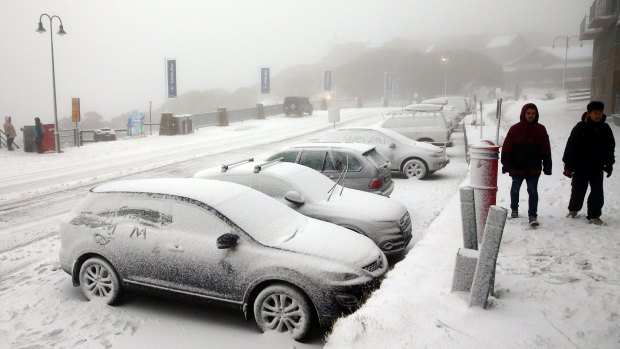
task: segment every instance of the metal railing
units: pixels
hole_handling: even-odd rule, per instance
[[[596,22],[603,17],[610,17],[616,14],[616,0],[595,0],[590,8],[589,25],[591,28],[594,24],[595,26],[604,25]]]

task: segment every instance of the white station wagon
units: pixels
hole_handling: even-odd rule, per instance
[[[446,146],[453,146],[453,142],[450,140],[451,134],[450,122],[446,119],[443,110],[443,106],[431,104],[412,104],[404,108],[403,111],[388,113],[389,118],[380,123],[381,127],[389,129],[399,133],[413,140],[430,143],[435,145]]]

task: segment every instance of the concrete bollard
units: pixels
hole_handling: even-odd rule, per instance
[[[460,291],[470,292],[474,277],[477,264],[479,257],[479,251],[465,248],[460,248],[457,254],[451,292]]]
[[[226,108],[219,108],[217,109],[219,121],[219,126],[228,126],[229,124]]]
[[[474,188],[466,186],[459,189],[460,195],[461,206],[462,226],[464,247],[467,249],[478,250],[478,245],[477,234],[476,217],[474,199]]]
[[[478,262],[476,267],[470,294],[469,302],[469,306],[474,306],[485,307],[489,295],[492,291],[494,286],[496,263],[505,224],[508,212],[509,211],[505,208],[494,205],[490,207],[488,216],[485,227],[484,236],[479,254]]]

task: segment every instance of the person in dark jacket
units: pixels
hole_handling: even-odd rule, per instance
[[[549,139],[546,129],[539,121],[539,113],[536,105],[532,103],[523,105],[520,116],[520,122],[510,128],[503,143],[501,155],[502,173],[508,173],[512,178],[512,184],[510,192],[511,198],[511,218],[518,218],[519,192],[523,181],[527,182],[528,202],[528,213],[530,226],[535,226],[539,224],[537,220],[538,194],[537,187],[541,171],[546,175],[552,175],[552,163]]]
[[[604,224],[600,218],[604,204],[603,181],[603,172],[607,173],[607,177],[611,176],[612,171],[615,160],[614,152],[615,148],[615,140],[610,126],[605,121],[607,117],[603,114],[604,104],[598,101],[592,101],[587,106],[587,110],[582,116],[582,120],[573,128],[567,142],[562,160],[564,164],[564,175],[572,179],[571,195],[568,208],[569,212],[567,216],[574,219],[583,206],[585,195],[589,184],[590,188],[587,204],[587,222],[599,225]]]
[[[42,153],[44,152],[42,144],[44,135],[44,129],[39,117],[36,117],[35,120],[34,136],[35,140],[35,144],[37,153]]]

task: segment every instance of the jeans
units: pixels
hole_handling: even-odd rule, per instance
[[[527,185],[528,199],[528,216],[536,218],[537,217],[538,195],[537,188],[539,176],[518,177],[514,176],[512,178],[512,186],[510,191],[511,201],[511,209],[514,211],[518,211],[519,203],[519,194],[521,186],[525,179]]]
[[[589,171],[583,171],[575,172],[572,181],[571,195],[568,207],[569,211],[580,211],[583,206],[584,199],[589,185],[590,187],[590,193],[587,202],[587,217],[588,219],[601,217],[602,212],[602,208],[604,204],[603,181],[603,170],[591,170]]]

